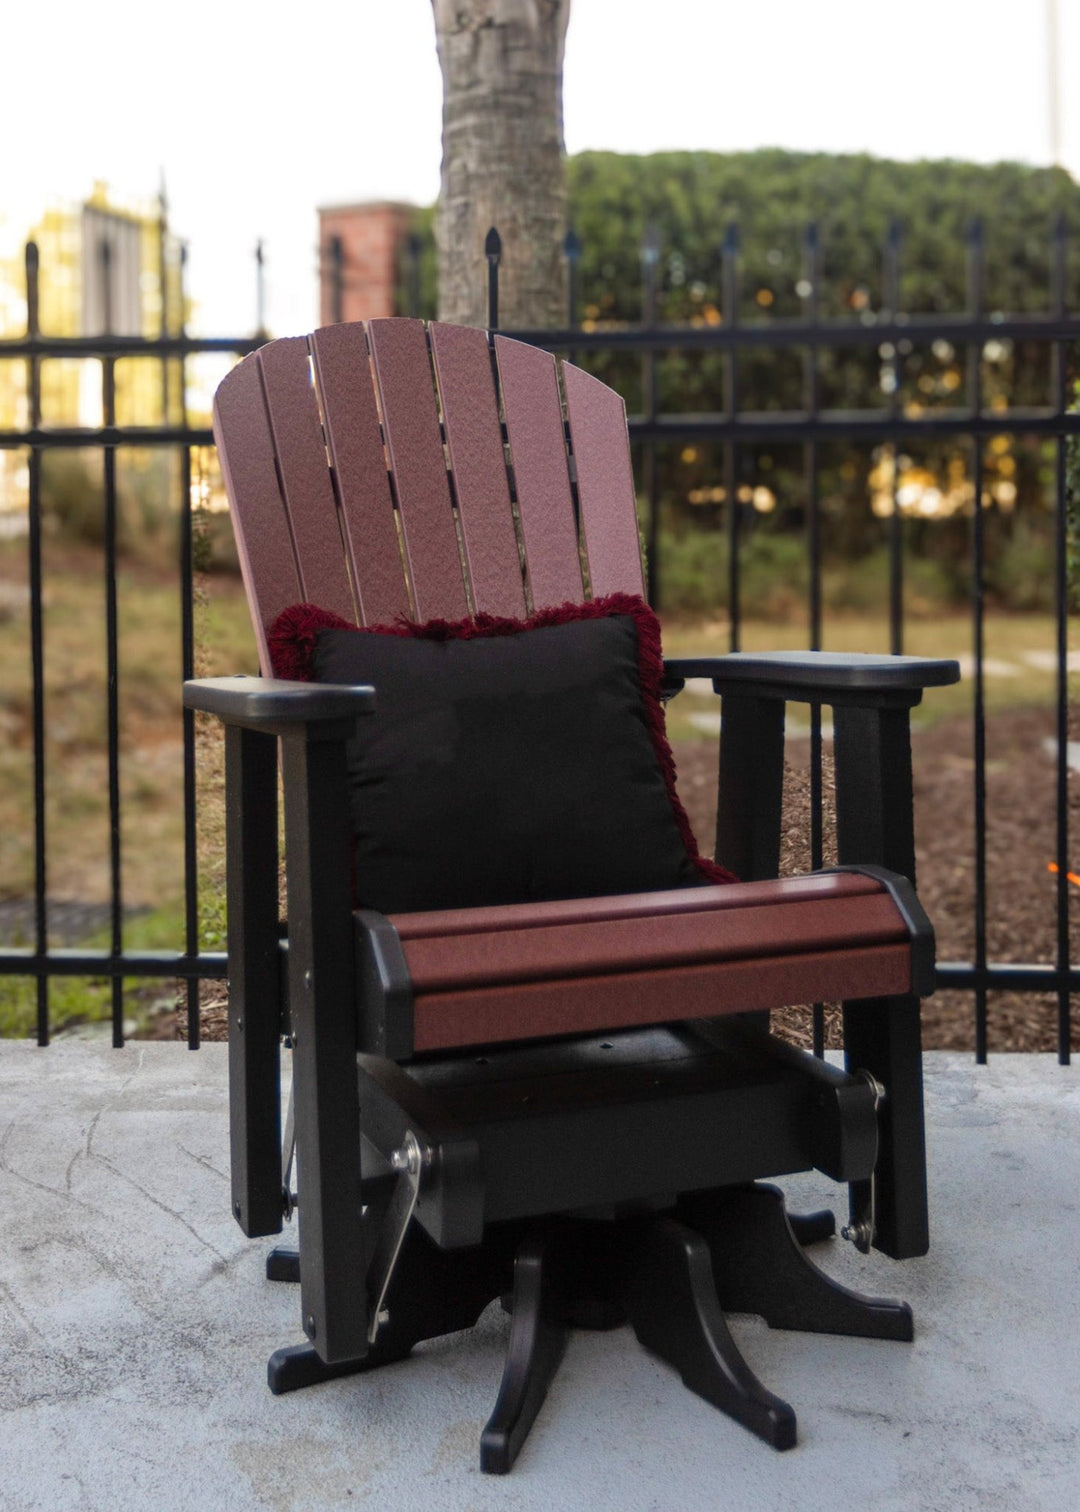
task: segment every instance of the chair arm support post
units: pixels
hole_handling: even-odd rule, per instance
[[[367,1350],[367,1302],[364,1283],[365,1256],[361,1222],[360,1116],[356,1072],[357,1030],[353,999],[355,981],[345,739],[312,727],[293,730],[282,738],[289,928],[289,993],[293,1043],[297,1150],[300,1173],[299,1206],[301,1303],[304,1328],[320,1357],[327,1363],[363,1357]]]
[[[273,737],[231,725],[225,730],[226,818],[226,879],[228,920],[230,1140],[233,1213],[245,1234],[251,1237],[276,1233],[282,1228],[282,1199],[280,1101],[280,991],[277,877],[277,742]]]
[[[669,660],[664,667],[668,681],[707,676],[723,697],[717,841],[717,856],[747,880],[775,875],[778,868],[784,701],[831,705],[834,719],[838,859],[841,864],[882,866],[915,881],[910,709],[920,702],[924,688],[958,682],[960,666],[951,660],[832,653],[780,652]],[[844,1041],[847,1069],[868,1071],[888,1089],[881,1111],[876,1201],[877,1221],[875,1247],[897,1259],[926,1253],[928,1233],[919,997],[911,994],[844,1004]],[[853,1219],[864,1215],[867,1204],[865,1183],[850,1188]],[[762,832],[765,824],[775,824],[775,839]],[[761,804],[762,815],[753,815],[750,804]]]
[[[929,1243],[925,1162],[920,1008],[918,996],[907,996],[845,1003],[843,1013],[845,1060],[848,1071],[867,1070],[887,1088],[887,1096],[879,1112],[880,1140],[877,1174],[877,1248],[897,1259],[925,1254]],[[838,859],[841,864],[873,863],[915,880],[912,765],[908,708],[835,707],[834,712]],[[866,1195],[856,1184],[850,1193],[853,1219],[865,1210]]]
[[[719,765],[716,854],[742,881],[775,879],[779,872],[785,702],[732,692],[724,698]]]

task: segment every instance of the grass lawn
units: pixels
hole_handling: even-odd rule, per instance
[[[183,943],[183,867],[180,596],[176,574],[125,565],[118,583],[122,883],[126,948],[180,948]],[[44,622],[46,762],[47,893],[57,899],[105,903],[110,887],[107,746],[107,680],[102,557],[93,548],[61,548],[46,543]],[[34,880],[32,712],[25,544],[6,543],[0,551],[0,901],[33,895]],[[990,712],[1049,703],[1054,696],[1052,619],[1044,615],[993,615],[986,620],[987,702]],[[223,948],[223,798],[222,743],[216,721],[197,721],[199,882],[203,948]],[[241,587],[234,577],[201,579],[195,613],[197,675],[256,671],[254,644]],[[914,654],[970,658],[972,640],[969,616],[952,612],[909,622],[905,649]],[[49,992],[53,1025],[108,1016],[107,986],[55,978]],[[714,741],[718,704],[713,694],[690,689],[669,707],[671,738]],[[827,649],[885,651],[888,632],[882,616],[850,615],[827,621]],[[36,1011],[35,984],[26,978],[0,977],[0,1035],[32,1034]],[[718,622],[665,624],[665,649],[671,654],[721,654],[728,649],[728,625]],[[138,1031],[175,995],[175,984],[130,982],[125,1010]],[[805,646],[805,626],[750,621],[743,626],[743,650]],[[971,710],[971,679],[958,688],[934,690],[915,717],[932,721]],[[80,943],[107,946],[107,932]],[[805,711],[791,710],[792,720],[805,720]]]

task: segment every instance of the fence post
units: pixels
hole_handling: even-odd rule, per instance
[[[1055,594],[1057,678],[1055,719],[1057,744],[1056,798],[1056,962],[1059,973],[1057,992],[1057,1050],[1059,1064],[1069,1065],[1071,1056],[1071,1006],[1067,978],[1070,960],[1068,853],[1069,845],[1068,802],[1068,630],[1067,618],[1069,590],[1067,563],[1068,541],[1068,441],[1060,431],[1056,439],[1055,498]],[[1051,265],[1051,303],[1053,315],[1061,319],[1066,315],[1067,225],[1064,213],[1060,211],[1054,223]],[[1051,360],[1053,403],[1063,417],[1068,407],[1065,343],[1059,338],[1053,341]]]
[[[28,498],[33,765],[34,803],[34,938],[36,955],[42,960],[48,952],[44,666],[42,545],[41,448],[36,443],[30,447],[28,462]],[[40,339],[39,248],[32,240],[25,247],[27,311],[27,335],[30,340]],[[33,353],[27,360],[28,417],[32,431],[37,432],[42,422],[40,357]],[[36,1022],[37,1044],[42,1047],[49,1044],[49,977],[44,966],[36,973]]]
[[[344,319],[344,245],[340,235],[332,235],[329,241],[330,275],[330,318],[332,323],[342,323]]]
[[[563,254],[568,266],[568,313],[567,318],[568,328],[572,330],[577,328],[579,322],[578,313],[579,291],[579,268],[581,252],[581,242],[572,225],[566,232],[563,244]],[[568,359],[572,364],[577,362],[577,350],[572,348],[568,352]]]
[[[501,254],[501,237],[493,225],[485,236],[484,253],[488,267],[488,330],[494,333],[498,328],[499,282],[499,266]]]
[[[728,512],[729,552],[728,575],[729,645],[731,651],[739,652],[741,636],[739,552],[740,548],[740,509],[736,493],[736,450],[734,440],[725,443],[724,464],[724,483]],[[726,231],[723,246],[723,282],[722,301],[724,322],[732,332],[738,325],[738,269],[739,235],[737,223],[730,222]],[[725,350],[726,417],[731,422],[736,421],[738,408],[737,384],[738,380],[737,351],[732,343]]]
[[[266,336],[265,319],[265,260],[263,239],[259,238],[256,243],[255,250],[256,280],[256,325],[255,336],[264,340]]]
[[[807,549],[809,561],[809,649],[821,649],[822,629],[819,446],[816,436],[811,435],[804,445],[804,464],[807,493]],[[810,708],[810,869],[819,869],[823,864],[823,810],[821,705],[813,703]],[[818,324],[820,304],[821,259],[819,228],[811,221],[804,230],[802,254],[802,278],[809,288],[804,297],[806,318],[812,329]],[[804,374],[804,402],[808,421],[816,420],[819,408],[819,355],[817,343],[812,339],[808,346]],[[812,1047],[815,1057],[825,1058],[825,1028],[824,1005],[819,1002],[812,1005]]]
[[[660,555],[659,493],[654,439],[647,439],[643,451],[647,513],[648,601],[654,610],[659,611],[662,601],[662,581]],[[658,228],[651,222],[646,229],[641,251],[643,278],[643,326],[648,330],[655,329],[657,309],[657,275],[660,256],[660,240]],[[644,354],[642,366],[643,405],[646,421],[654,423],[657,414],[656,350],[650,345]]]
[[[973,515],[973,552],[971,602],[974,666],[974,784],[975,852],[974,961],[976,972],[975,1005],[976,1062],[985,1065],[987,1058],[987,995],[985,970],[987,961],[985,723],[984,650],[985,588],[984,576],[983,445],[978,429],[973,429],[971,437],[974,500]],[[981,318],[983,298],[983,239],[981,218],[976,217],[970,224],[967,240],[967,304],[969,318],[974,322]],[[978,419],[981,407],[981,343],[968,342],[967,389],[972,420]]]
[[[405,243],[406,282],[408,315],[417,319],[421,313],[420,264],[421,245],[418,233],[414,230],[408,234]]]
[[[890,447],[893,462],[892,479],[892,509],[889,519],[889,571],[890,649],[897,656],[903,652],[903,524],[899,506],[896,466],[897,447],[892,441]],[[899,308],[901,227],[894,218],[889,224],[884,253],[884,304],[888,319],[895,322]],[[899,355],[895,349],[891,362],[892,384],[888,397],[890,420],[895,420],[899,413]]]

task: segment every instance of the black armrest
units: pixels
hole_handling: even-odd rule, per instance
[[[951,685],[960,680],[958,661],[917,657],[795,650],[758,653],[731,653],[719,656],[667,658],[664,663],[665,685],[682,684],[689,677],[710,678],[717,693],[728,691],[754,697],[811,702],[864,703],[867,696],[883,695],[900,702],[917,703],[925,687]]]
[[[375,691],[370,686],[321,684],[255,677],[237,676],[189,680],[183,684],[183,706],[216,715],[228,724],[279,735],[295,732],[307,724],[330,725],[319,733],[350,735],[356,716],[374,711]],[[339,723],[343,726],[340,730],[331,727]]]

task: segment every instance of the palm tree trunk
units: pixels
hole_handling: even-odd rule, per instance
[[[562,67],[570,0],[433,0],[444,93],[442,183],[436,223],[440,319],[481,326],[487,324],[487,286],[483,247],[488,228],[496,225],[502,238],[499,322],[504,327],[563,325],[565,318],[565,271],[560,247],[567,213],[562,116]]]

